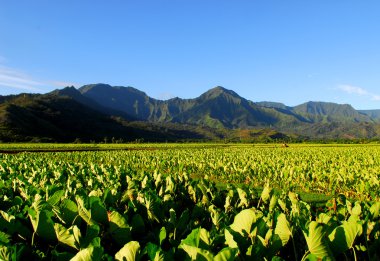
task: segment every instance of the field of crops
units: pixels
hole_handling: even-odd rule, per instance
[[[29,150],[54,150],[50,152],[25,152],[13,154],[0,153],[0,259],[9,260],[181,260],[332,260],[380,260],[380,145],[332,146],[291,145],[288,149],[275,145],[246,145],[202,144],[180,145],[167,144],[153,145],[114,145],[111,151],[82,151],[58,152],[53,151],[77,149],[78,145],[3,145],[0,149],[15,152]],[[106,149],[107,145],[89,145],[79,146],[81,150]]]

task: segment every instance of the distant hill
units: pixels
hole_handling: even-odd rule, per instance
[[[298,114],[301,115],[312,122],[366,122],[373,122],[373,119],[367,115],[361,113],[355,110],[351,105],[347,104],[339,104],[327,102],[306,102],[306,103],[293,107],[293,111]]]
[[[142,122],[129,122],[119,117],[112,117],[91,108],[67,96],[55,95],[57,93],[51,93],[46,95],[23,95],[13,96],[9,99],[4,99],[0,104],[0,141],[8,142],[12,141],[67,142],[81,141],[86,142],[94,141],[98,142],[109,141],[123,141],[125,142],[138,140],[151,141],[205,140],[211,140],[219,138],[216,134],[209,130],[192,127],[178,126],[174,124],[170,124],[163,126]]]
[[[168,122],[192,124],[211,127],[238,128],[242,128],[274,125],[279,122],[300,122],[299,118],[291,113],[285,113],[275,108],[269,108],[258,105],[241,97],[234,92],[219,86],[211,89],[195,99],[184,99],[176,98],[164,101],[154,99],[149,97],[143,92],[131,87],[114,87],[104,84],[94,84],[81,87],[79,90],[85,97],[92,99],[102,106],[116,110],[122,111],[140,120],[163,123]]]
[[[380,138],[380,110],[364,111],[357,111],[350,105],[325,102],[307,102],[294,107],[275,102],[252,102],[240,96],[235,92],[218,86],[207,91],[194,99],[175,98],[167,100],[160,100],[149,97],[146,93],[132,87],[112,86],[105,84],[90,84],[80,88],[68,87],[45,94],[27,94],[0,96],[0,140],[7,141],[17,140],[22,141],[32,140],[71,141],[78,139],[83,141],[109,139],[113,138],[127,141],[142,139],[151,141],[200,140],[236,140],[317,139],[345,139]]]
[[[364,114],[368,116],[372,119],[377,122],[380,122],[380,109],[376,110],[360,110],[357,112]]]

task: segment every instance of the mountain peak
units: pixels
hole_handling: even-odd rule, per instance
[[[80,92],[73,86],[68,86],[62,89],[57,89],[51,92],[51,94],[53,94],[63,96],[75,96],[80,95]]]
[[[85,85],[80,88],[79,87],[79,91],[83,94],[89,91],[105,91],[111,88],[112,88],[112,86],[107,84],[102,83],[99,83],[95,84],[91,84]]]
[[[237,93],[231,90],[229,90],[221,86],[217,86],[209,90],[203,94],[202,93],[201,97],[206,98],[215,98],[222,95],[231,96],[235,98],[241,98]]]

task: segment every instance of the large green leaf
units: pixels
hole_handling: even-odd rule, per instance
[[[85,248],[92,244],[95,246],[100,246],[100,243],[98,243],[99,236],[100,232],[100,228],[98,225],[94,224],[95,225],[88,225],[86,230],[86,234],[84,238],[83,236],[80,241],[80,244],[81,248]]]
[[[239,188],[237,188],[237,190],[240,202],[238,206],[239,208],[243,206],[246,207],[248,207],[249,203],[248,204],[247,194],[243,189]]]
[[[1,231],[0,232],[0,245],[7,245],[10,241],[10,236],[7,234]]]
[[[27,258],[24,254],[26,249],[26,246],[24,245],[19,245],[5,246],[1,246],[0,244],[0,260],[1,260],[21,261]]]
[[[140,214],[136,214],[132,217],[131,224],[131,230],[132,234],[136,235],[144,235],[145,233],[145,225],[144,220]],[[125,243],[121,244],[124,245]]]
[[[96,224],[97,223],[93,220],[91,216],[91,212],[85,207],[85,204],[83,198],[79,196],[76,196],[77,205],[78,209],[78,212],[80,216],[87,224],[92,225]]]
[[[152,260],[157,261],[161,261],[165,260],[165,258],[164,254],[162,250],[159,246],[149,242],[148,243],[146,247],[146,251],[151,261]]]
[[[269,185],[269,183],[267,183],[264,188],[261,194],[261,198],[264,203],[267,203],[269,201],[271,192],[272,192],[272,190]]]
[[[292,232],[291,232],[289,223],[286,218],[285,214],[281,213],[277,218],[277,221],[276,226],[274,232],[277,236],[278,235],[281,240],[282,244],[282,246],[285,246],[289,240],[289,239],[292,235]]]
[[[106,224],[108,223],[108,220],[107,211],[105,207],[100,198],[96,197],[91,197],[89,198],[90,204],[91,218],[95,221],[99,223]]]
[[[233,224],[231,225],[231,229],[243,235],[250,234],[253,225],[256,221],[256,214],[254,210],[252,209],[246,209],[244,210],[243,210],[235,216]]]
[[[230,248],[237,248],[239,243],[246,238],[250,235],[252,228],[253,224],[257,222],[255,210],[251,209],[245,209],[247,210],[243,210],[235,216],[234,221],[230,228],[225,230],[225,236],[226,242]]]
[[[372,216],[373,219],[377,219],[379,217],[380,209],[380,201],[378,201],[374,203],[373,204],[370,208],[370,212]]]
[[[238,249],[237,248],[233,248],[227,247],[223,249],[214,257],[214,261],[230,261],[235,260],[238,253]]]
[[[354,246],[355,239],[359,236],[360,236],[363,230],[362,225],[358,223],[356,219],[352,218],[347,221],[344,221],[342,225],[335,228],[329,236],[329,240],[330,240],[332,245],[332,249],[334,253],[338,254],[342,253],[351,248]]]
[[[123,246],[115,255],[115,259],[118,261],[130,261],[139,260],[140,246],[139,242],[135,241],[131,241]]]
[[[55,232],[54,227],[54,223],[51,218],[54,214],[52,212],[47,210],[43,210],[39,212],[34,211],[33,209],[29,209],[29,216],[34,230],[37,235],[47,241],[51,243],[57,241],[56,233]]]
[[[76,249],[79,250],[79,241],[76,241],[74,234],[73,227],[71,227],[68,229],[62,225],[58,223],[54,224],[54,227],[57,238],[60,243],[65,245]]]
[[[77,204],[74,202],[68,199],[64,199],[60,205],[60,210],[58,214],[61,219],[68,225],[73,225],[74,220],[80,220],[80,217],[79,219],[75,219],[79,216]]]
[[[198,227],[200,228],[193,229],[191,233],[185,238],[187,239],[182,240],[181,245],[185,245],[197,247],[204,249],[209,249],[210,243],[210,237],[209,233],[206,229],[202,228]]]
[[[100,261],[102,257],[103,252],[103,248],[98,246],[90,246],[84,249],[83,249],[76,254],[71,260],[72,261]]]
[[[64,190],[59,190],[55,192],[52,196],[47,199],[47,201],[50,205],[55,206],[58,204],[64,195],[65,194]]]
[[[220,210],[215,207],[217,206],[214,205],[210,205],[208,209],[211,217],[211,219],[214,225],[219,229],[220,226],[224,218],[224,216]]]
[[[192,260],[205,260],[210,261],[214,260],[212,253],[207,250],[197,247],[184,244],[181,244],[179,247],[183,249],[189,256],[191,259]]]
[[[128,224],[124,217],[122,215],[115,211],[113,211],[109,216],[109,232],[114,240],[121,246],[125,245],[125,244],[131,240],[131,228]]]
[[[321,259],[324,258],[327,260],[333,260],[334,258],[329,247],[328,242],[326,239],[325,225],[317,222],[316,221],[312,221],[309,225],[308,230],[305,234],[304,230],[304,234],[310,253]]]

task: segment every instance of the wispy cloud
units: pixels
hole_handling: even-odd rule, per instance
[[[341,84],[343,85],[340,85],[336,88],[338,89],[349,94],[352,94],[361,96],[365,96],[373,100],[380,101],[380,95],[372,93],[363,88],[346,84]]]
[[[0,86],[16,89],[27,91],[42,91],[41,87],[45,85],[41,82],[35,80],[30,76],[18,70],[4,66],[0,66]]]
[[[60,88],[73,85],[78,87],[78,84],[70,82],[50,80],[39,80],[32,76],[20,70],[13,68],[7,66],[1,65],[1,55],[0,58],[0,91],[5,88],[10,89],[16,89],[20,91],[31,92],[44,92],[50,90],[54,88]]]

